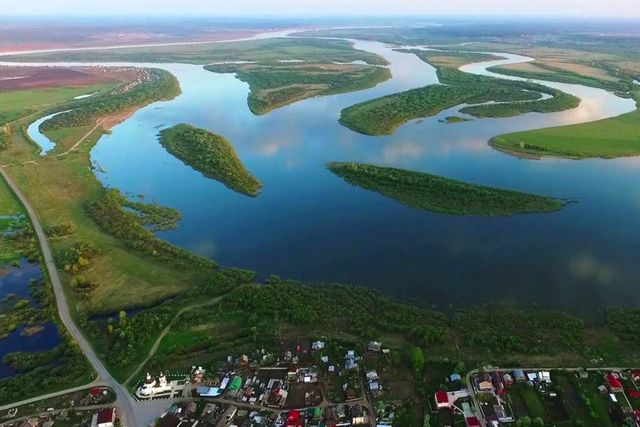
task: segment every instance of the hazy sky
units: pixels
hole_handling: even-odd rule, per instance
[[[640,17],[639,0],[101,0],[2,0],[2,14],[22,14],[87,15],[103,14],[188,15],[232,16],[269,15],[300,15],[315,16],[348,14],[353,15],[397,15],[401,14],[438,15],[460,14],[471,15],[502,15],[506,14],[587,17],[619,16],[626,17]]]

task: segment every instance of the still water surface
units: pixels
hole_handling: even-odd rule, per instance
[[[381,43],[357,41],[355,47],[380,54],[391,62],[392,79],[369,90],[302,101],[260,117],[252,115],[247,106],[248,86],[230,74],[214,74],[194,65],[160,64],[179,79],[183,93],[173,101],[155,103],[141,110],[101,139],[91,154],[99,178],[104,184],[178,209],[185,215],[177,230],[159,233],[162,238],[224,264],[256,270],[262,278],[270,274],[310,281],[336,281],[373,287],[391,295],[442,309],[458,303],[503,301],[566,309],[588,317],[605,304],[640,304],[640,294],[636,292],[636,280],[640,275],[640,229],[640,160],[633,158],[610,160],[522,160],[494,150],[486,142],[493,136],[507,132],[576,123],[614,116],[634,109],[634,103],[600,89],[557,83],[547,84],[579,96],[583,101],[578,109],[554,114],[529,114],[514,118],[477,120],[456,124],[444,124],[438,120],[457,112],[457,107],[433,117],[407,123],[392,136],[368,137],[350,131],[337,123],[341,109],[368,99],[437,82],[434,69],[411,54],[396,52]],[[329,161],[356,161],[419,170],[476,183],[579,200],[558,213],[500,218],[450,216],[417,211],[374,193],[350,186],[324,168]],[[207,179],[167,153],[158,143],[157,131],[182,122],[205,128],[229,138],[247,168],[265,184],[262,193],[255,199],[235,193],[215,181]],[[485,74],[487,65],[527,61],[525,57],[505,54],[506,60],[467,66],[464,71]]]

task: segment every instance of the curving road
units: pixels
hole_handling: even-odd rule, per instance
[[[74,322],[69,309],[64,291],[46,235],[34,209],[24,195],[13,181],[4,168],[0,168],[0,173],[11,189],[24,207],[32,225],[40,246],[45,266],[53,288],[59,317],[67,330],[73,337],[99,377],[97,381],[112,388],[117,394],[116,406],[118,407],[119,413],[125,426],[135,426],[144,425],[137,422],[133,399],[127,389],[116,381],[111,375],[94,351],[92,347]]]

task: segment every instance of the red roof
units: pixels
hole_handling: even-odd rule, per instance
[[[116,416],[116,409],[114,408],[103,408],[105,409],[100,409],[98,412],[97,423],[100,424],[107,423],[111,423],[115,422]]]
[[[630,396],[628,397],[636,398],[640,398],[640,391],[636,390],[630,390],[626,393]]]
[[[469,427],[480,427],[481,425],[478,418],[474,416],[473,417],[469,417],[465,419],[466,425]]]
[[[623,386],[619,379],[615,377],[612,373],[611,373],[607,375],[607,380],[609,384],[612,389],[619,389],[623,388]]]
[[[289,412],[287,420],[287,427],[295,427],[302,426],[301,417],[301,415],[299,411],[293,410]]]
[[[449,402],[448,396],[446,392],[442,391],[439,391],[435,393],[435,398],[437,403],[440,404],[444,404]]]
[[[634,380],[640,378],[640,371],[636,370],[632,372],[632,377]]]
[[[100,394],[101,390],[102,389],[95,387],[97,388],[93,388],[90,390],[90,394],[93,396],[96,396]]]

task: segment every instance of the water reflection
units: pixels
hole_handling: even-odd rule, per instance
[[[263,277],[271,273],[302,280],[347,282],[374,287],[391,294],[431,305],[443,306],[460,302],[507,301],[564,308],[589,315],[598,307],[614,303],[640,304],[632,283],[639,274],[640,238],[634,231],[640,211],[637,186],[639,171],[629,159],[572,161],[568,160],[525,161],[489,148],[486,141],[495,134],[585,121],[632,111],[633,103],[602,90],[564,84],[548,84],[579,96],[584,101],[575,110],[550,114],[534,114],[504,119],[485,119],[450,125],[438,121],[458,108],[402,126],[395,135],[375,138],[356,134],[337,123],[341,110],[357,102],[436,82],[435,70],[412,54],[397,52],[379,42],[357,42],[355,47],[381,54],[390,60],[394,78],[366,91],[305,100],[256,118],[246,104],[248,86],[230,74],[212,74],[195,65],[162,65],[178,77],[184,93],[176,99],[146,107],[102,138],[92,152],[92,159],[107,171],[97,173],[100,181],[133,194],[145,194],[162,204],[180,209],[185,217],[176,231],[158,233],[164,238],[228,265],[254,269]],[[454,217],[415,211],[378,195],[346,184],[324,168],[328,161],[359,161],[420,170],[477,183],[580,200],[562,211],[551,215],[523,215],[506,218]],[[254,199],[237,194],[196,172],[166,153],[157,141],[157,129],[183,122],[206,128],[230,139],[247,168],[265,184],[262,194]],[[477,65],[467,71],[481,72],[485,65]],[[511,54],[506,61],[522,60]]]

